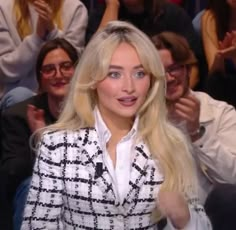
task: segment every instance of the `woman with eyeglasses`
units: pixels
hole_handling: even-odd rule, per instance
[[[5,110],[2,115],[1,125],[2,141],[2,159],[0,169],[2,175],[7,183],[5,186],[1,183],[0,187],[4,188],[9,197],[5,197],[9,202],[8,206],[13,205],[14,224],[14,230],[20,229],[21,219],[29,184],[35,158],[35,152],[32,151],[29,144],[30,135],[39,129],[55,122],[59,116],[63,100],[69,89],[69,84],[74,72],[74,68],[78,58],[76,49],[68,42],[64,39],[59,38],[46,42],[40,51],[36,64],[36,70],[37,78],[40,88],[40,94],[36,95]],[[3,213],[6,207],[2,207],[3,209],[0,213]],[[1,217],[0,221],[5,221]]]
[[[0,86],[0,108],[3,109],[37,92],[38,86],[34,67],[36,63],[37,56],[42,45],[47,41],[60,37],[67,39],[77,50],[79,54],[84,47],[85,33],[88,17],[87,10],[83,3],[78,0],[0,0]]]

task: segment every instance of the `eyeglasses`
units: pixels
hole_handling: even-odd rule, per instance
[[[66,62],[62,62],[56,65],[54,64],[48,64],[41,67],[41,71],[40,71],[42,75],[46,78],[51,78],[55,77],[58,69],[59,67],[59,70],[63,77],[70,77],[72,76],[74,71],[74,67],[73,63],[69,61],[64,61]]]
[[[169,74],[171,76],[176,78],[178,77],[185,76],[186,72],[186,65],[182,64],[183,65],[176,64],[171,66],[167,68],[166,68],[165,72]]]

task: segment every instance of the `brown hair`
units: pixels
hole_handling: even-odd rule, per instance
[[[150,38],[151,39],[158,50],[159,49],[167,49],[170,51],[173,58],[177,63],[190,65],[198,63],[197,62],[197,60],[186,39],[182,36],[172,32],[163,32],[161,33]]]

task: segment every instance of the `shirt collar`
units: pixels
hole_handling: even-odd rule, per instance
[[[104,144],[108,142],[111,136],[111,132],[110,131],[106,125],[97,106],[96,106],[94,110],[95,122],[95,128],[98,134],[98,137],[100,141],[100,143],[102,143]],[[126,141],[134,137],[137,133],[138,128],[139,118],[140,117],[136,116],[135,120],[131,129],[127,135],[123,137],[121,141]]]

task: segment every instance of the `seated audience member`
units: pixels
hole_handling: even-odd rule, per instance
[[[202,204],[204,203],[207,196],[212,189],[214,189],[214,185],[229,184],[236,184],[236,144],[235,140],[236,130],[236,111],[232,106],[224,102],[215,100],[205,93],[201,92],[194,92],[189,89],[189,76],[191,69],[191,64],[195,62],[195,58],[186,40],[182,37],[176,34],[169,32],[164,32],[151,38],[158,50],[165,68],[167,85],[166,94],[168,113],[170,120],[184,131],[192,143],[194,157],[199,171],[199,175],[201,184],[200,191]],[[221,193],[222,200],[225,200],[225,206],[229,202],[232,196],[227,197],[227,191],[225,194]],[[214,212],[220,214],[223,210],[219,209]],[[219,219],[224,222],[223,218]],[[213,205],[211,197],[211,204]]]
[[[22,102],[18,103],[2,112],[1,128],[2,138],[1,143],[2,151],[2,155],[0,167],[1,173],[5,180],[5,192],[8,196],[6,198],[9,202],[11,206],[14,199],[14,229],[19,229],[23,210],[30,180],[28,179],[32,174],[33,165],[35,160],[35,152],[31,150],[29,140],[32,133],[43,127],[56,121],[60,112],[63,100],[68,90],[70,81],[74,72],[74,66],[78,58],[78,54],[75,48],[63,38],[57,38],[44,44],[39,53],[36,65],[36,73],[40,88],[40,94],[32,97]]]
[[[182,133],[167,120],[164,89],[165,83],[164,70],[156,49],[148,37],[134,26],[126,22],[114,21],[109,23],[94,36],[85,49],[78,66],[63,110],[57,123],[45,129],[38,146],[37,156],[24,214],[23,229],[156,229],[157,219],[153,217],[160,212],[167,217],[167,225],[165,229],[207,230],[212,228],[202,207],[197,202],[195,191],[197,184],[192,158],[188,148],[188,144]]]
[[[207,8],[204,12],[202,16],[201,32],[202,34],[203,44],[208,65],[209,74],[207,82],[206,89],[209,94],[216,99],[225,101],[233,105],[236,109],[236,96],[235,92],[236,84],[236,17],[236,2],[231,0],[210,0]]]
[[[191,18],[187,14],[184,9],[176,5],[165,0],[151,0],[147,1],[139,0],[105,0],[106,4],[100,4],[95,11],[90,14],[89,21],[87,29],[87,36],[86,40],[89,40],[92,35],[100,28],[104,26],[110,21],[119,19],[120,20],[129,21],[148,35],[152,36],[161,32],[166,31],[171,31],[182,35],[186,37],[199,60],[202,55],[201,48],[198,37],[195,33],[192,23]],[[198,69],[195,67],[191,74],[191,81],[190,83],[192,88],[196,87],[199,81]]]
[[[37,57],[42,44],[47,41],[60,37],[64,38],[70,42],[79,52],[84,48],[85,34],[88,18],[86,7],[78,0],[54,0],[50,1],[44,0],[0,0],[0,109],[4,109],[15,103],[23,100],[33,95],[37,92],[38,86],[35,73],[35,66]]]

